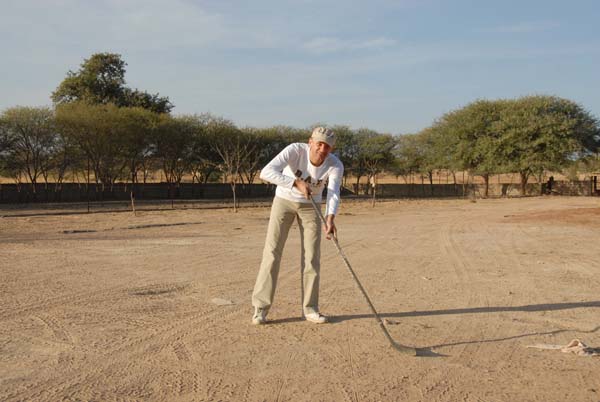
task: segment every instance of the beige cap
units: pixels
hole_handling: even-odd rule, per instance
[[[331,130],[327,128],[323,127],[316,127],[312,132],[311,138],[315,141],[323,142],[326,143],[333,148],[335,144],[336,138],[335,133]]]

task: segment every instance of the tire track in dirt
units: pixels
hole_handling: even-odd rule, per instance
[[[85,384],[83,390],[92,389],[103,381],[105,374],[114,376],[121,371],[123,376],[128,375],[132,370],[140,356],[159,352],[167,348],[174,349],[174,344],[180,345],[183,338],[193,332],[196,325],[207,319],[212,315],[218,315],[218,308],[195,314],[165,328],[154,328],[151,334],[132,340],[128,340],[115,348],[105,351],[98,357],[99,361],[92,365],[92,370],[86,373],[81,373],[78,367],[74,367],[62,372],[60,378],[54,378],[33,384],[29,384],[24,392],[16,391],[1,397],[7,400],[17,397],[25,399],[35,399],[39,396],[47,394],[49,399],[55,399],[60,397],[64,390]],[[123,356],[128,355],[126,367],[120,360],[114,361],[113,356]],[[185,353],[180,355],[185,359]]]
[[[361,368],[355,356],[354,344],[357,340],[350,336],[350,330],[353,325],[352,320],[337,324],[345,326],[345,336],[341,338],[337,348],[333,348],[331,352],[332,360],[340,362],[344,375],[339,375],[333,383],[336,391],[336,399],[348,402],[353,402],[361,400],[356,384],[360,377],[366,375],[365,370]],[[338,294],[337,288],[341,287],[352,292],[352,294],[360,298],[360,305],[366,306],[363,297],[343,263],[336,250],[331,257],[336,259],[335,268],[345,271],[333,276],[328,284],[334,294]],[[365,239],[359,238],[340,245],[350,260],[354,261],[353,256],[372,253],[373,247],[380,242],[376,239]],[[393,232],[390,236],[380,233],[391,245],[390,249],[399,250],[412,247],[422,240],[416,236],[403,236]],[[335,298],[332,304],[340,307],[344,311],[344,303],[339,298]],[[363,265],[363,273],[367,278],[375,272],[372,271],[366,272]],[[361,279],[361,267],[356,268],[357,274]]]
[[[358,402],[360,399],[355,384],[357,376],[356,369],[357,366],[353,355],[352,346],[352,341],[349,330],[351,325],[349,321],[346,324],[346,334],[344,341],[339,343],[339,352],[325,352],[330,355],[333,360],[341,361],[342,365],[347,368],[344,372],[349,372],[350,378],[350,385],[340,380],[334,382],[339,395],[344,401],[351,402]],[[348,272],[344,272],[345,275],[336,275],[332,277],[332,281],[328,285],[328,300],[339,300],[331,296],[338,294],[341,284],[347,284],[353,282],[345,287],[351,287],[353,292],[358,293],[359,290]],[[372,248],[372,243],[368,242],[363,239],[357,239],[346,242],[339,246],[344,250],[352,250],[351,254],[359,254]],[[325,260],[327,262],[334,260],[341,270],[347,271],[347,270],[337,250],[331,247],[330,252]],[[340,305],[340,301],[327,304],[334,305]]]
[[[477,340],[472,341],[478,347],[472,348],[469,352],[469,356],[465,364],[470,364],[474,361],[480,362],[491,361],[508,361],[515,351],[516,346],[505,342],[506,348],[482,348],[486,343],[487,340],[501,339],[502,337],[498,335],[503,329],[503,325],[496,324],[491,327],[487,327],[485,331],[481,327],[477,334]],[[512,267],[515,263],[513,247],[502,247],[500,242],[505,240],[498,231],[488,224],[478,224],[474,227],[475,224],[471,222],[468,229],[472,231],[476,230],[483,234],[479,237],[479,241],[485,243],[485,251],[482,250],[483,255],[479,260],[486,261],[485,258],[488,254],[494,256],[494,264],[499,267]],[[503,285],[496,283],[494,291],[489,292],[485,289],[480,290],[480,294],[484,295],[485,305],[478,306],[482,308],[491,307],[497,307],[490,305],[489,294],[496,292]],[[509,303],[503,302],[503,306],[510,307],[514,306],[514,300],[513,293],[507,289],[504,297],[500,296],[503,301],[508,297]],[[486,262],[486,268],[481,271],[484,277],[491,274],[491,262]],[[508,233],[508,238],[512,239],[512,235]],[[484,281],[484,288],[486,284]]]
[[[473,336],[474,340],[465,342],[464,346],[460,352],[452,361],[454,363],[460,363],[468,366],[473,359],[481,350],[482,343],[478,341],[494,335],[497,331],[497,327],[492,332],[486,334],[483,330],[482,326],[478,324],[479,318],[475,315],[467,315],[466,319],[467,323],[465,334]],[[478,257],[479,252],[472,251],[470,255],[466,253],[454,236],[452,236],[451,241],[459,257],[463,261],[467,279],[471,289],[476,288],[475,284],[481,282],[475,278],[481,270],[473,262],[475,258],[481,261],[485,259]],[[478,243],[484,243],[487,250],[492,245],[494,236],[481,227],[481,219],[475,218],[476,223],[471,220],[463,221],[461,226],[453,228],[456,234],[460,229],[464,232],[475,233],[482,233],[477,239]],[[488,292],[481,288],[471,292],[469,307],[477,307],[481,308],[490,307]],[[465,360],[464,355],[468,350],[468,356]],[[474,249],[478,245],[472,245]]]
[[[327,348],[327,353],[331,361],[340,362],[334,366],[341,371],[339,375],[332,379],[332,385],[334,385],[332,391],[336,391],[336,400],[342,400],[346,402],[356,402],[358,399],[356,388],[354,383],[356,378],[355,369],[356,365],[353,358],[351,341],[349,333],[350,326],[346,325],[345,335],[337,342],[331,348]]]
[[[70,345],[74,343],[73,338],[67,329],[52,315],[45,314],[43,315],[36,315],[35,317],[39,320],[52,332],[54,337],[58,342],[68,344]]]
[[[282,391],[286,381],[286,379],[282,377],[279,377],[277,381],[278,385],[276,386],[277,390],[276,395],[276,402],[279,402],[281,398]],[[295,352],[291,352],[286,362],[284,369],[284,371],[288,371],[290,365],[297,353]]]
[[[38,302],[33,303],[23,306],[3,308],[0,312],[0,320],[8,320],[18,317],[22,317],[26,314],[34,314],[41,309],[45,311],[60,307],[64,307],[66,305],[71,306],[101,301],[112,300],[127,288],[120,286],[116,286],[93,291],[88,291],[72,293],[67,295],[53,296]]]
[[[518,236],[525,234],[520,225],[514,225],[511,231],[506,231],[504,237],[499,237],[499,230],[493,231],[487,227],[488,238],[495,239],[495,243],[497,250],[494,255],[501,268],[500,272],[509,276],[521,275],[525,272],[526,268],[520,256],[528,247],[524,247],[523,236]],[[495,368],[497,371],[496,376],[502,378],[512,378],[514,375],[514,367],[524,366],[522,362],[518,362],[524,358],[518,354],[519,344],[517,340],[505,335],[501,337],[497,335],[501,330],[511,332],[511,328],[504,325],[497,325],[493,334],[487,334],[486,339],[492,340],[497,339],[508,338],[502,341],[501,347],[494,349],[490,348],[486,348],[488,354],[475,357],[479,362],[491,361],[501,362]],[[529,300],[538,300],[542,293],[537,281],[533,280],[528,280],[527,293]],[[509,304],[505,307],[511,307],[515,306],[515,293],[510,290],[508,296]],[[506,247],[497,246],[500,242],[504,243]],[[515,226],[517,230],[515,234]],[[522,284],[522,280],[518,281]]]
[[[226,321],[227,317],[242,312],[245,307],[235,307],[227,313],[222,313],[219,308],[212,309],[208,308],[179,320],[170,326],[154,329],[151,334],[134,339],[129,339],[102,352],[102,362],[89,373],[80,373],[76,367],[66,370],[61,377],[69,380],[48,380],[29,386],[25,392],[18,391],[5,395],[8,399],[20,396],[58,396],[67,392],[75,392],[82,384],[97,385],[101,383],[105,373],[123,372],[124,376],[134,366],[130,363],[119,371],[119,363],[111,363],[110,357],[122,354],[128,354],[133,357],[145,353],[150,350],[156,352],[168,347],[178,351],[179,357],[185,360],[191,356],[182,351],[183,340],[192,336],[202,328],[211,327],[216,323]],[[53,298],[50,307],[57,307],[69,301],[73,304],[87,304],[91,302],[112,299],[118,294],[133,296],[158,296],[180,292],[186,289],[187,285],[179,283],[172,284],[157,284],[134,287],[114,287],[107,294],[107,290],[101,290],[94,292],[84,292]],[[48,303],[42,304],[38,303],[21,308],[19,313],[30,311],[40,308],[48,309]],[[283,274],[280,281],[281,285],[294,278],[293,272],[297,270],[289,270],[288,275]],[[90,301],[90,296],[102,296],[103,296]],[[285,379],[281,379],[281,391],[285,383]],[[306,333],[307,328],[302,334]]]
[[[333,359],[342,362],[339,366],[343,367],[343,375],[338,375],[334,383],[336,391],[336,400],[342,400],[346,402],[352,402],[361,400],[360,391],[357,387],[358,380],[368,374],[369,369],[361,366],[355,356],[355,347],[356,339],[350,336],[350,330],[353,326],[352,319],[340,324],[345,326],[346,332],[344,337],[333,351]],[[379,233],[380,236],[385,238],[386,245],[390,245],[389,250],[400,250],[411,249],[430,236],[423,234],[408,235],[405,229],[401,232],[397,232],[397,226],[393,226],[392,233]],[[396,401],[400,390],[405,397],[400,400],[412,400],[417,397],[419,390],[407,382],[408,376],[399,380],[393,375],[389,381],[381,381],[372,385],[391,390]],[[354,261],[353,257],[362,253],[372,253],[373,247],[379,243],[375,238],[354,240],[355,245],[350,249],[344,245],[350,260]],[[337,275],[333,278],[337,283],[342,282],[345,289],[351,288],[352,293],[360,298],[360,305],[365,307],[366,303],[349,273],[344,271],[344,275]],[[390,366],[395,366],[402,372],[405,368],[403,359],[393,354],[397,352],[390,351]],[[380,337],[384,343],[385,339],[380,332],[372,329],[372,337]],[[431,224],[431,232],[437,233],[438,225],[437,221]],[[435,261],[427,260],[425,267],[431,266]],[[358,266],[357,273],[362,282],[360,265]],[[343,304],[340,300],[337,304],[343,308]],[[363,396],[370,401],[372,396]],[[370,326],[372,319],[368,318]],[[346,270],[341,262],[342,269]],[[418,270],[411,267],[413,271]],[[422,265],[419,269],[423,269]]]
[[[558,260],[570,268],[573,267],[573,271],[586,275],[586,280],[600,283],[599,276],[600,271],[594,261],[590,260],[588,256],[583,256],[579,253],[569,248],[560,248],[560,255],[557,257],[549,257]],[[528,230],[527,226],[521,223],[512,223],[511,226],[517,228],[520,233],[524,236],[526,241],[533,245],[534,250],[543,250],[545,259],[554,254],[553,246],[556,242],[555,238],[541,239],[539,233],[533,234]],[[520,243],[518,248],[527,250],[529,248]]]
[[[524,272],[527,268],[523,262],[523,258],[518,256],[527,255],[531,246],[526,246],[525,240],[535,244],[534,248],[537,249],[537,246],[544,246],[545,244],[531,236],[523,229],[522,225],[518,224],[511,227],[516,227],[519,232],[526,238],[526,240],[521,237],[514,236],[509,236],[510,246],[512,253],[508,254],[508,258],[511,260],[513,265],[519,272]],[[528,298],[532,303],[536,303],[540,298],[544,298],[545,296],[544,292],[540,289],[540,285],[538,281],[533,279],[529,274],[528,277],[530,285],[528,291]]]
[[[461,217],[444,224],[440,227],[439,234],[439,242],[442,254],[442,258],[445,254],[453,269],[458,282],[457,286],[460,288],[461,294],[465,296],[466,304],[463,308],[475,307],[478,297],[474,292],[472,286],[470,286],[471,278],[470,268],[467,263],[468,259],[462,251],[460,246],[457,241],[453,238],[453,234],[457,231],[457,227],[464,227],[464,217]],[[466,315],[462,314],[454,325],[453,331],[449,331],[449,335],[440,343],[443,345],[448,343],[452,344],[454,342],[449,342],[451,337],[457,333],[466,333],[466,330],[473,326],[472,321]],[[455,362],[459,360],[466,349],[466,345],[458,345],[458,354],[453,357],[451,361]]]
[[[188,362],[192,360],[192,356],[188,348],[185,343],[181,342],[178,342],[173,344],[173,351],[179,361],[184,362]]]
[[[175,344],[181,344],[186,339],[200,332],[207,334],[212,334],[212,329],[218,327],[218,323],[227,322],[229,317],[247,311],[247,305],[234,305],[225,312],[219,307],[213,307],[207,304],[200,312],[196,311],[169,325],[152,329],[150,333],[133,339],[126,339],[122,342],[103,351],[100,360],[89,373],[81,373],[77,367],[71,368],[62,373],[61,377],[69,380],[55,379],[50,379],[33,384],[28,384],[25,390],[20,389],[4,395],[0,394],[1,399],[22,398],[26,399],[47,394],[54,400],[63,390],[83,384],[92,385],[99,384],[104,377],[106,373],[113,373],[123,368],[122,362],[112,362],[114,356],[127,354],[129,363],[125,368],[131,369],[137,356],[144,356],[150,351],[157,353],[167,348],[173,350]],[[171,294],[173,288],[186,289],[179,283],[170,285],[166,284],[160,284],[130,288],[115,288],[126,294],[132,293],[150,291],[150,295],[155,290],[168,290]],[[280,286],[293,279],[294,279],[293,270],[287,270],[280,275]],[[67,297],[56,298],[55,305],[76,297],[80,298],[84,293],[80,293]],[[249,298],[251,291],[236,295],[239,298],[245,297]],[[221,328],[215,336],[225,333],[227,328]],[[102,290],[94,293],[101,294]]]
[[[290,398],[286,398],[286,385],[291,380],[297,379],[300,376],[307,374],[302,369],[299,374],[297,368],[293,363],[300,360],[296,359],[300,352],[296,351],[292,351],[281,365],[282,369],[277,371],[279,373],[268,383],[267,387],[257,390],[254,384],[254,378],[250,378],[245,384],[244,390],[239,394],[239,398],[246,402],[261,400],[267,400],[264,395],[272,395],[277,401],[290,400]],[[332,325],[330,324],[316,324],[305,322],[303,326],[293,334],[297,344],[304,345],[307,333],[315,328],[315,325]],[[297,279],[296,275],[300,269],[299,265],[291,270],[287,270],[289,274],[284,282],[279,281],[278,287],[278,291],[284,291],[284,287],[290,284],[291,279]],[[322,299],[330,300],[337,291],[337,287],[329,285],[325,290],[321,290],[320,294]],[[336,257],[333,253],[322,255],[321,262],[327,262]],[[330,354],[325,350],[320,350],[319,356]],[[321,302],[321,308],[326,307],[326,303]]]
[[[457,253],[462,256],[466,268],[469,273],[468,279],[473,285],[482,281],[481,289],[475,293],[475,297],[471,297],[471,301],[467,307],[476,307],[483,308],[490,307],[490,296],[498,287],[489,292],[485,290],[486,282],[484,278],[488,275],[491,264],[487,263],[483,269],[474,264],[475,259],[485,262],[487,253],[494,255],[494,264],[504,265],[508,267],[522,266],[515,253],[514,249],[515,236],[510,233],[506,235],[513,246],[503,249],[499,242],[505,238],[498,238],[498,230],[494,231],[491,226],[479,223],[484,220],[475,218],[463,222],[462,228],[473,233],[482,233],[477,239],[478,244],[485,244],[485,248],[473,243],[478,250],[471,259],[455,241]],[[487,340],[501,339],[503,337],[498,335],[502,330],[502,325],[495,324],[491,326],[475,325],[477,322],[481,322],[481,314],[477,315],[470,315],[464,333],[471,334],[473,341],[465,340],[461,346],[461,352],[453,358],[451,362],[470,366],[473,361],[507,361],[515,353],[517,346],[514,342],[505,345],[508,350],[502,347],[494,348],[482,348],[487,344]],[[510,301],[508,307],[514,305],[514,299],[511,292],[507,290]],[[495,360],[493,356],[498,356]]]
[[[539,234],[532,234],[527,230],[527,226],[520,223],[511,224],[511,227],[516,228],[521,235],[520,241],[516,236],[510,236],[511,248],[514,252],[510,255],[514,264],[520,271],[524,271],[532,267],[524,264],[521,256],[529,254],[531,249],[545,251],[553,242],[540,238]],[[529,316],[526,320],[521,320],[523,323],[536,325],[543,324],[545,328],[550,323],[554,328],[559,327],[552,331],[545,329],[539,334],[551,334],[557,332],[569,332],[573,331],[586,333],[591,331],[581,328],[575,328],[565,324],[564,320],[549,318],[542,313]],[[548,302],[548,294],[553,292],[541,287],[545,283],[530,275],[527,295],[531,305],[539,304],[541,300]],[[573,267],[582,264],[586,271],[590,265],[589,259],[582,259],[578,254],[574,253],[570,250],[560,250],[561,257],[568,254],[569,267]],[[519,346],[516,340],[511,340],[514,346],[505,363],[501,365],[501,373],[510,370],[510,363],[519,358],[514,354]],[[584,388],[590,385],[585,383],[585,379],[582,375],[570,379],[572,385],[577,380],[577,387]],[[585,281],[595,280],[597,276],[592,275],[586,276]]]
[[[342,380],[348,377],[348,369],[347,352],[344,347],[344,346],[341,342],[335,344],[333,348],[331,348],[331,355],[333,360],[340,362],[339,366],[342,372],[332,380],[335,386],[336,396],[336,400],[342,400],[345,402],[355,402],[355,397],[354,395],[355,391],[353,385]]]
[[[111,357],[119,353],[126,352],[128,347],[133,347],[139,343],[144,341],[145,338],[132,340],[128,345],[121,344],[120,346],[117,341],[117,346],[103,350],[101,354],[104,358],[102,362],[109,361]],[[31,392],[40,391],[53,388],[59,391],[70,385],[68,384],[64,384],[59,381],[53,380],[49,380],[29,386]],[[77,375],[77,367],[64,372],[64,376],[73,379],[72,383],[90,384],[92,374],[95,372]],[[126,295],[130,294],[132,296],[129,291],[132,289],[134,293],[140,289],[140,287],[135,287],[133,288],[119,288],[118,294]],[[141,288],[143,289],[164,289],[169,287],[162,284],[157,287],[155,286],[147,286]],[[160,328],[156,328],[153,332],[153,334],[160,333]],[[14,395],[8,394],[8,399],[19,394]],[[98,350],[99,344],[95,344],[95,350]],[[105,348],[108,345],[100,345]],[[180,286],[177,283],[175,287]],[[113,346],[116,342],[112,342]],[[94,371],[98,372],[95,368]]]
[[[293,379],[299,377],[290,372],[295,357],[299,354],[295,351],[290,353],[283,369],[278,372],[282,373],[276,378],[276,385],[265,391],[265,394],[270,395],[276,395],[276,402],[284,400],[285,390],[285,386],[289,379]],[[329,324],[315,324],[307,322],[306,323],[296,336],[298,344],[303,344],[305,340],[307,332],[312,329],[314,325],[331,325]],[[330,299],[337,289],[336,287],[330,287],[325,291],[321,291],[321,296],[323,296],[327,299]],[[325,261],[326,261],[335,256],[325,256]],[[325,356],[331,353],[324,351]],[[321,304],[323,307],[325,304]]]
[[[359,402],[358,394],[355,386],[356,382],[355,369],[354,370],[355,365],[352,348],[352,344],[349,329],[347,326],[347,334],[346,338],[348,347],[347,350],[348,363],[350,367],[352,387],[352,394],[354,398],[354,402]]]

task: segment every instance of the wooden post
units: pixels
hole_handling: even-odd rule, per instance
[[[90,159],[88,155],[87,162],[87,184],[86,188],[87,196],[87,212],[90,213],[90,202],[89,195],[90,175]]]

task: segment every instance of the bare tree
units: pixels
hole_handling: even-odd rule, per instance
[[[22,174],[26,175],[32,186],[32,192],[36,194],[36,184],[38,179],[49,166],[52,150],[57,138],[54,122],[54,115],[51,109],[44,107],[37,108],[31,107],[13,107],[4,111],[0,117],[5,135],[7,146],[5,151],[8,161],[7,166],[11,167],[13,177],[19,182]]]
[[[240,130],[230,121],[223,119],[215,118],[209,122],[208,127],[212,140],[212,146],[216,153],[220,156],[221,160],[220,168],[223,173],[225,178],[229,180],[233,195],[234,212],[237,212],[238,204],[236,192],[236,184],[244,165],[258,145],[253,140],[253,136],[247,132]]]

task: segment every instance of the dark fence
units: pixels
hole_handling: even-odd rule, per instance
[[[38,184],[34,187],[30,184],[0,184],[0,203],[7,204],[73,202],[124,201],[129,200],[132,188],[132,184],[118,183],[111,187],[93,184],[64,183],[59,185],[54,184]],[[232,187],[228,184],[215,183],[203,184],[182,183],[178,186],[167,183],[151,183],[133,185],[133,192],[136,200],[228,200],[233,198]],[[462,197],[469,195],[480,197],[484,194],[484,187],[481,183],[476,185],[448,184],[426,184],[379,184],[376,188],[376,196],[384,198],[429,198]],[[555,181],[549,191],[547,183],[526,185],[526,195],[533,196],[544,194],[565,195],[597,195],[592,182],[588,181]],[[256,199],[273,197],[275,190],[275,185],[260,184],[236,185],[236,196],[240,199]],[[520,184],[510,184],[494,183],[489,186],[488,197],[505,197],[520,196]],[[357,195],[372,195],[372,188],[362,183],[358,188],[354,183],[352,189],[342,188],[342,196]]]
[[[134,185],[119,183],[109,186],[90,184],[65,183],[60,185],[52,184],[39,184],[34,187],[30,184],[0,184],[0,203],[60,202],[112,201],[120,201],[129,200],[132,188],[136,200],[205,199],[228,199],[233,197],[231,186],[226,184],[211,183],[207,184],[189,183],[182,183],[178,186],[167,183],[138,184]],[[248,198],[265,198],[274,196],[275,185],[257,184],[244,185],[238,184],[236,188],[236,196],[241,199]]]
[[[462,197],[467,189],[463,189],[463,186],[458,184],[437,184],[431,185],[427,183],[425,184],[378,184],[376,187],[376,196],[386,198],[427,198],[432,197],[436,198],[441,197]],[[354,193],[363,195],[372,194],[372,188],[366,184],[361,184],[358,188],[355,183],[353,186]]]
[[[472,195],[476,197],[482,197],[485,193],[485,184],[438,184],[420,183],[418,184],[377,184],[376,189],[376,196],[386,198],[428,198],[461,197]],[[595,189],[592,181],[588,180],[581,181],[554,181],[550,189],[547,183],[530,183],[525,186],[525,196],[535,196],[547,194],[570,196],[583,196],[598,195],[599,191]],[[488,197],[521,197],[521,185],[517,183],[490,183],[488,189]],[[353,188],[355,194],[372,195],[372,187],[366,184],[362,184],[358,187],[354,183]]]

